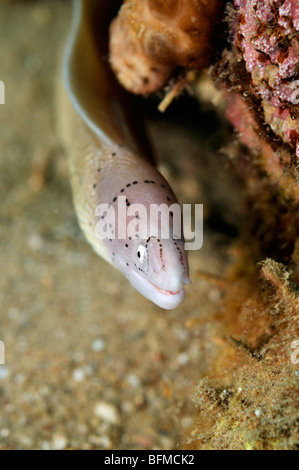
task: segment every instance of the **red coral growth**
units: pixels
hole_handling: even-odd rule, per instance
[[[299,101],[299,5],[298,0],[235,0],[234,4],[238,13],[234,26],[234,44],[237,50],[241,51],[247,70],[251,75],[254,93],[261,99],[265,120],[270,126],[273,132],[285,142],[290,143],[299,159],[299,111],[298,107]]]
[[[299,3],[291,0],[235,0],[234,7],[230,8],[228,17],[232,40],[232,47],[223,51],[221,59],[211,68],[211,74],[218,91],[222,90],[221,108],[238,133],[240,142],[248,147],[247,156],[250,163],[245,165],[242,155],[236,155],[235,161],[246,179],[248,188],[255,178],[254,186],[257,191],[255,197],[259,198],[258,181],[267,174],[270,185],[275,184],[282,192],[282,197],[289,202],[289,207],[295,202],[298,212],[299,188],[295,179],[299,179],[299,162],[298,158],[299,146],[299,92]],[[258,167],[261,173],[252,176]],[[201,98],[205,97],[200,92]]]

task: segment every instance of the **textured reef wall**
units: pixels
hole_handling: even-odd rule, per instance
[[[289,151],[299,159],[299,124],[298,117],[299,89],[298,75],[299,71],[299,4],[297,0],[251,1],[239,0],[235,2],[237,12],[232,28],[234,36],[234,52],[236,57],[242,57],[247,71],[250,75],[252,94],[260,100],[261,110],[265,123],[269,125],[273,133],[280,137],[283,142],[290,144]]]
[[[226,327],[227,336],[223,343],[218,359],[211,369],[208,376],[200,381],[194,397],[197,414],[193,429],[186,441],[192,449],[294,449],[298,447],[299,402],[298,383],[298,367],[292,353],[299,336],[299,208],[298,204],[299,94],[299,3],[295,0],[237,0],[227,8],[227,19],[230,43],[222,52],[220,59],[201,75],[195,86],[195,90],[199,97],[212,103],[231,123],[235,132],[235,138],[225,149],[237,172],[242,175],[247,192],[250,218],[242,236],[237,256],[239,264],[231,274],[232,285],[227,291],[219,312]]]
[[[292,177],[298,178],[299,138],[299,5],[296,0],[255,0],[247,1],[235,1],[234,6],[229,9],[229,21],[232,46],[224,50],[221,59],[213,68],[215,85],[223,89],[226,115],[234,127],[238,130],[240,141],[248,147],[262,169],[266,171],[271,180],[295,198],[298,198],[298,187]]]

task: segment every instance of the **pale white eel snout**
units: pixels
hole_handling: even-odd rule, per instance
[[[150,162],[147,141],[137,120],[133,121],[134,113],[125,93],[118,84],[111,71],[107,58],[107,41],[109,16],[113,8],[120,3],[112,0],[75,0],[72,26],[67,45],[63,66],[63,88],[60,101],[61,134],[67,149],[74,203],[80,225],[87,239],[98,254],[122,272],[134,287],[145,297],[164,309],[174,309],[184,300],[184,285],[189,282],[189,270],[187,257],[182,239],[174,239],[172,217],[169,217],[169,236],[166,240],[153,235],[149,226],[144,237],[128,235],[125,239],[117,236],[124,227],[118,227],[110,238],[99,239],[96,233],[96,228],[99,218],[95,209],[102,204],[107,204],[114,210],[117,219],[119,196],[124,196],[127,208],[136,203],[142,204],[148,215],[151,204],[165,204],[169,207],[177,201],[171,188],[163,177]],[[139,228],[149,225],[147,217],[137,214]],[[161,224],[160,218],[157,224]]]

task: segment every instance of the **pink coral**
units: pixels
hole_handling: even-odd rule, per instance
[[[285,142],[290,144],[295,154],[299,158],[299,112],[298,107],[299,97],[299,0],[234,0],[238,13],[234,44],[236,49],[241,51],[247,71],[252,75],[253,92],[262,100],[265,121],[271,127],[272,131]]]

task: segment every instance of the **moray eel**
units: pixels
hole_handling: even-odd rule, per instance
[[[184,285],[189,283],[189,269],[183,238],[174,239],[172,218],[170,213],[169,221],[170,235],[168,239],[161,239],[151,233],[147,215],[135,214],[140,228],[149,226],[143,239],[137,234],[122,238],[117,235],[125,228],[118,225],[112,236],[100,240],[95,232],[99,218],[96,211],[99,205],[105,204],[114,209],[116,218],[121,215],[118,211],[119,196],[123,196],[126,208],[137,203],[142,204],[148,215],[151,204],[167,204],[168,208],[177,201],[169,185],[160,173],[152,166],[150,148],[142,128],[126,92],[122,90],[112,72],[107,58],[108,38],[108,25],[120,4],[112,0],[73,0],[73,19],[63,62],[63,84],[60,99],[60,132],[67,151],[74,204],[80,226],[95,252],[119,270],[142,295],[164,309],[175,309],[185,298]],[[125,217],[123,224],[127,225],[132,218]],[[161,226],[163,214],[155,223]]]

